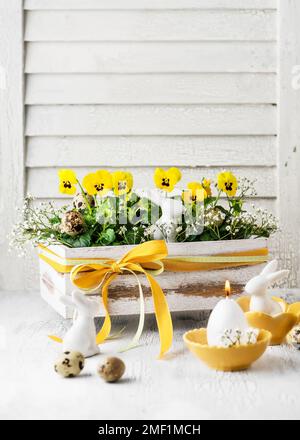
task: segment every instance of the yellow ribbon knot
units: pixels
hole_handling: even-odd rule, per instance
[[[114,273],[122,274],[120,273],[122,273],[122,269],[119,264],[118,262],[113,262],[111,266],[111,271]]]
[[[131,343],[128,348],[136,346],[143,329],[144,321],[144,299],[141,285],[137,275],[139,273],[145,275],[149,283],[152,295],[155,313],[160,339],[160,357],[169,350],[172,344],[173,332],[172,321],[168,305],[164,294],[159,284],[152,275],[157,275],[163,271],[163,265],[162,261],[168,254],[166,243],[160,240],[156,240],[143,243],[137,246],[126,254],[118,261],[111,259],[106,260],[102,259],[96,264],[79,264],[72,269],[70,276],[71,281],[73,285],[82,290],[89,292],[94,292],[102,289],[102,299],[105,312],[105,317],[103,325],[97,336],[96,340],[97,344],[101,344],[109,335],[111,330],[111,321],[108,308],[108,290],[109,286],[113,280],[124,272],[128,272],[135,276],[139,287],[140,297],[140,317],[138,329]]]

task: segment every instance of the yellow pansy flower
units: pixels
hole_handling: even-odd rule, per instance
[[[131,173],[129,172],[121,171],[117,171],[112,174],[113,188],[116,195],[122,195],[126,194],[131,191],[131,190],[133,186],[133,178]]]
[[[71,170],[66,169],[62,169],[58,171],[59,181],[59,190],[62,194],[66,194],[73,195],[76,193],[76,189],[75,185],[77,182],[77,178],[75,173]]]
[[[175,186],[181,179],[181,173],[179,169],[174,167],[171,168],[167,170],[166,170],[159,168],[158,167],[155,171],[154,178],[155,185],[160,189],[168,192],[172,192],[173,191]]]
[[[205,177],[202,181],[202,185],[206,192],[207,193],[207,197],[211,197],[212,193],[211,188],[211,180],[206,178]]]
[[[206,197],[207,199],[207,193],[205,189],[203,187],[201,183],[197,182],[189,182],[187,186],[188,189],[183,191],[183,195],[182,195],[184,203],[191,203],[202,202]]]
[[[83,180],[83,185],[89,195],[98,195],[102,196],[106,194],[110,190],[112,189],[112,176],[108,171],[104,170],[99,170],[94,173],[90,173],[85,176]]]
[[[224,192],[230,197],[236,196],[235,195],[238,187],[237,178],[232,173],[228,171],[224,171],[224,172],[219,173],[217,177],[217,185],[218,189]]]

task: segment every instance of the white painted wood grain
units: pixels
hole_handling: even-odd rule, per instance
[[[24,8],[28,10],[48,10],[63,9],[67,10],[98,9],[102,10],[109,9],[172,9],[212,9],[216,8],[227,9],[277,9],[277,0],[108,0],[53,0],[49,1],[41,0],[25,0],[24,4]]]
[[[178,74],[171,74],[36,74],[28,74],[26,80],[26,104],[139,104],[162,103],[166,104],[211,103],[276,103],[276,83],[277,79],[275,74],[242,74],[234,73]]]
[[[270,105],[141,105],[125,105],[119,106],[113,105],[85,106],[30,106],[27,110],[26,135],[30,136],[53,135],[192,135],[271,135],[276,134],[276,106]]]
[[[28,191],[36,197],[45,198],[50,197],[57,198],[62,197],[58,190],[58,184],[57,169],[53,168],[30,168],[28,171]],[[252,180],[257,179],[256,185],[259,197],[276,197],[276,169],[272,167],[268,167],[259,168],[255,167],[251,168],[240,168],[232,167],[231,170],[238,176],[245,176]],[[184,188],[188,182],[200,180],[204,177],[215,178],[217,173],[223,169],[215,167],[208,168],[204,167],[195,167],[193,168],[182,168],[182,179],[180,183],[180,187]],[[134,186],[139,189],[148,188],[154,188],[153,180],[154,168],[148,167],[123,167],[134,174]],[[83,167],[74,169],[79,179],[82,179],[84,175],[98,168],[96,167]]]
[[[24,41],[122,41],[205,40],[276,40],[276,11],[269,10],[261,11],[238,10],[226,11],[209,10],[205,11],[166,11],[162,10],[134,11],[31,11],[26,14]]]
[[[199,166],[222,166],[226,167],[237,166],[276,166],[276,136],[143,136],[80,136],[42,137],[36,136],[27,138],[26,167],[91,166],[110,166],[114,167],[121,166],[171,166],[176,159],[177,166],[189,166],[193,163]]]
[[[276,72],[276,44],[271,42],[137,42],[30,42],[26,44],[26,58],[25,69],[26,73],[73,73],[118,72],[125,73],[132,72],[136,73],[153,72]]]
[[[5,77],[5,87],[0,91],[0,215],[2,222],[0,230],[0,289],[17,289],[23,287],[24,266],[22,260],[18,267],[18,277],[14,276],[14,255],[8,255],[8,241],[7,236],[10,232],[13,223],[17,218],[16,207],[22,203],[24,188],[24,136],[23,77],[23,13],[21,1],[17,0],[6,1],[0,0],[0,69]]]

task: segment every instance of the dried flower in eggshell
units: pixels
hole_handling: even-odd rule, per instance
[[[98,367],[97,371],[100,377],[104,379],[107,382],[115,382],[119,380],[123,375],[125,371],[125,366],[124,362],[120,359],[116,357],[109,357],[111,358],[107,358],[106,362]]]
[[[83,232],[84,228],[84,220],[80,212],[74,211],[67,211],[63,216],[61,220],[61,223],[60,228],[62,233],[65,233],[71,236],[75,236]]]
[[[239,329],[225,329],[221,337],[221,346],[227,348],[238,345],[245,345],[254,344],[257,342],[257,338],[259,333],[259,330],[254,328],[249,328],[243,331]]]

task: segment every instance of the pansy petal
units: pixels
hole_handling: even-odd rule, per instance
[[[172,167],[171,169],[165,170],[161,168],[157,168],[155,171],[154,176],[154,180],[155,184],[158,188],[167,192],[171,192],[173,191],[175,186],[181,178],[181,174],[178,168]]]
[[[233,173],[232,173],[228,171],[225,171],[221,173],[220,172],[217,178],[217,185],[219,190],[225,192],[227,195],[231,197],[235,196],[238,186],[237,180]]]
[[[58,172],[59,178],[62,182],[64,180],[74,184],[77,183],[77,178],[75,173],[73,170],[65,169],[60,169]]]
[[[59,189],[60,193],[64,194],[73,195],[76,193],[76,187],[73,185],[72,185],[69,187],[65,186],[63,182],[62,181],[59,185]]]
[[[171,167],[167,172],[167,173],[174,182],[174,186],[175,185],[181,180],[181,173],[179,169],[175,167]]]

